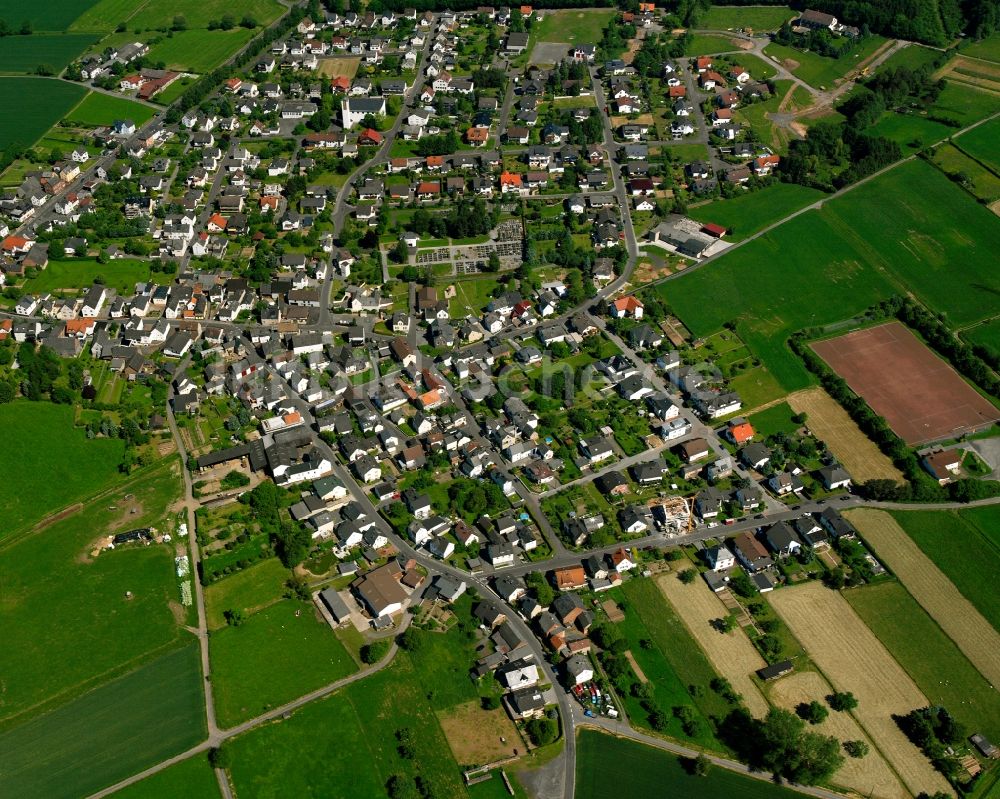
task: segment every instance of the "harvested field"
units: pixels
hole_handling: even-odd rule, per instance
[[[901,323],[892,322],[814,343],[812,347],[878,414],[884,417],[892,429],[910,445],[956,436],[990,424],[1000,417],[998,410],[964,381],[952,367],[938,357]]]
[[[936,79],[945,78],[991,93],[1000,93],[1000,66],[977,58],[969,58],[965,56],[956,56],[941,68],[935,76]]]
[[[333,78],[342,76],[352,79],[357,73],[360,63],[360,57],[340,57],[336,58],[328,58],[320,59],[317,71],[322,75],[329,78]]]
[[[524,746],[516,728],[502,709],[485,712],[477,699],[438,713],[439,721],[456,761],[462,766],[483,765],[514,755],[515,751],[524,751]]]
[[[1000,685],[1000,635],[964,596],[958,590],[951,581],[920,549],[889,513],[872,509],[849,510],[849,517],[880,557],[897,576],[910,593],[953,641],[991,685]]]
[[[767,664],[741,629],[728,633],[720,633],[711,626],[711,621],[727,616],[729,612],[719,599],[701,579],[685,586],[673,573],[654,578],[657,585],[699,644],[718,673],[730,681],[737,693],[741,694],[748,709],[754,716],[761,717],[767,713],[769,705],[750,676]]]
[[[840,594],[815,581],[773,592],[770,602],[835,689],[853,692],[859,703],[854,715],[911,793],[942,791],[951,794],[948,784],[916,747],[911,744],[892,719],[892,714],[905,714],[928,703],[927,699]]]
[[[831,451],[844,466],[857,483],[873,479],[891,479],[901,483],[904,477],[869,438],[863,434],[844,409],[820,387],[791,394],[788,399],[789,404],[796,413],[806,413],[808,418],[806,424],[815,435],[826,443]]]
[[[861,759],[845,757],[844,764],[832,775],[832,781],[865,796],[877,797],[881,799],[907,799],[910,795],[878,750],[872,747],[871,753]],[[801,703],[806,703],[815,700],[825,704],[825,697],[832,692],[830,685],[818,672],[796,672],[772,683],[769,695],[773,704],[791,710]],[[816,732],[835,737],[838,741],[861,740],[871,744],[870,740],[851,713],[831,711],[826,720],[813,728]]]

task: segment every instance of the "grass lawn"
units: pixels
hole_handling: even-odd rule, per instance
[[[33,32],[61,32],[67,29],[80,13],[96,2],[96,0],[37,0],[28,4],[23,0],[0,0],[0,19],[7,20],[11,28],[17,30],[24,21],[30,22]]]
[[[879,71],[904,67],[911,69],[916,69],[932,62],[942,54],[931,48],[916,44],[910,44],[896,52],[880,65]]]
[[[410,654],[415,668],[420,674],[422,684],[428,687],[428,700],[435,711],[443,711],[477,698],[480,694],[470,675],[470,667],[476,658],[474,649],[466,642],[456,625],[446,633],[423,630],[419,631],[422,644],[419,649]],[[466,607],[462,612],[469,613],[471,608]]]
[[[214,771],[208,761],[207,755],[199,755],[182,761],[158,773],[113,794],[114,799],[175,799],[181,795],[191,799],[217,799],[219,795],[218,783]]]
[[[123,97],[115,97],[97,92],[91,92],[79,105],[66,115],[67,120],[79,124],[93,127],[111,125],[118,119],[130,119],[138,125],[145,123],[156,113],[156,109]]]
[[[155,62],[164,61],[169,69],[173,69],[199,73],[209,72],[246,44],[255,33],[251,30],[238,27],[228,31],[190,30],[174,33],[170,38],[165,38],[151,49],[148,58]]]
[[[844,596],[932,703],[946,706],[960,723],[993,739],[1000,735],[1000,696],[973,666],[953,642],[927,614],[899,582],[888,582],[845,591]]]
[[[129,28],[139,27],[152,28],[170,27],[175,16],[180,15],[185,17],[189,29],[206,28],[211,20],[219,20],[225,13],[233,13],[238,20],[245,16],[253,17],[258,24],[267,25],[283,13],[283,9],[277,0],[241,0],[235,11],[232,3],[227,0],[150,0],[137,11],[129,21]]]
[[[755,80],[766,80],[772,78],[777,74],[777,70],[772,63],[755,55],[742,53],[738,54],[735,53],[725,56],[725,60],[734,64],[744,67],[751,75]]]
[[[0,115],[0,151],[15,142],[28,147],[34,143],[85,96],[86,89],[78,85],[58,80],[24,77],[0,77],[0,107],[17,109],[18,113],[7,113]],[[0,7],[0,18],[5,18],[2,7]]]
[[[690,775],[678,756],[645,745],[592,730],[583,729],[578,733],[577,754],[576,799],[603,799],[607,794],[611,777],[614,792],[621,796],[668,796],[673,799],[791,799],[801,796],[792,790],[715,767],[704,777]]]
[[[483,277],[470,280],[456,280],[453,284],[456,290],[455,297],[449,300],[449,312],[453,318],[463,318],[468,314],[478,315],[490,302],[492,293],[498,285],[498,280],[494,277]]]
[[[812,380],[785,344],[792,332],[807,326],[822,325],[849,318],[878,300],[897,293],[911,292],[933,309],[946,312],[956,325],[968,324],[995,312],[994,291],[1000,290],[1000,275],[988,266],[1000,245],[1000,230],[994,216],[929,164],[913,160],[815,210],[801,215],[722,258],[716,264],[656,287],[696,337],[710,334],[735,317],[740,337],[771,371],[784,390],[795,390],[810,384]]]
[[[794,412],[787,402],[782,402],[752,415],[748,419],[755,431],[757,440],[762,440],[770,435],[783,432],[790,435],[801,426],[791,420]]]
[[[775,377],[764,365],[757,367],[750,367],[730,379],[730,385],[733,390],[739,393],[743,403],[743,407],[750,410],[785,396],[786,392]]]
[[[1000,119],[996,119],[979,126],[955,139],[957,144],[962,150],[985,164],[1000,175],[1000,152],[996,146],[996,142],[1000,139]]]
[[[189,76],[175,80],[167,87],[156,94],[151,100],[160,105],[170,105],[185,92],[196,79]]]
[[[73,427],[73,412],[72,407],[41,402],[18,401],[0,407],[0,429],[4,430],[6,445],[11,451],[19,453],[19,468],[8,472],[0,487],[0,540],[16,532],[27,529],[44,517],[61,509],[110,485],[119,475],[117,470],[124,448],[124,443],[116,439],[87,440],[83,431]]]
[[[352,673],[356,668],[355,663],[328,625],[317,617],[317,613],[311,604],[287,599],[248,617],[239,627],[227,627],[212,634],[210,641],[214,692],[220,727],[229,727]]]
[[[36,34],[29,36],[15,36],[5,37],[3,46],[0,50],[0,72],[11,73],[31,73],[40,65],[46,65],[52,68],[55,73],[61,72],[70,62],[97,40],[93,34],[66,34],[54,35]]]
[[[958,589],[996,629],[1000,630],[1000,594],[995,589],[995,579],[1000,570],[1000,510],[990,507],[982,509],[970,509],[957,512],[945,511],[893,512],[893,516],[923,551],[951,580]]]
[[[627,619],[630,613],[636,613],[644,625],[653,643],[669,664],[683,686],[698,685],[704,688],[702,695],[692,700],[705,718],[724,717],[732,707],[708,687],[710,681],[718,675],[681,620],[666,601],[659,589],[652,580],[632,580],[624,583],[622,589],[628,605],[623,609]]]
[[[587,43],[596,44],[601,40],[604,30],[617,12],[607,9],[572,9],[561,11],[545,11],[543,19],[532,26],[532,36],[536,41],[555,42],[564,42],[574,44]]]
[[[722,199],[689,209],[689,217],[702,222],[713,222],[729,229],[726,239],[740,241],[783,219],[795,211],[821,199],[825,195],[821,191],[796,184],[778,182],[766,188],[730,199]]]
[[[729,37],[709,34],[693,34],[685,52],[686,56],[695,56],[728,52],[737,51],[740,49]]]
[[[877,123],[867,129],[866,133],[875,136],[883,136],[897,142],[906,154],[912,154],[951,135],[955,129],[944,124],[916,114],[903,114],[892,111],[886,111]]]
[[[1000,353],[1000,320],[995,320],[970,329],[961,333],[961,338],[966,341],[973,344],[979,344],[991,347]]]
[[[684,163],[696,160],[708,158],[708,151],[707,146],[703,144],[686,143],[674,144],[672,143],[668,146],[664,147],[664,151],[668,152]]]
[[[290,573],[277,558],[270,558],[226,577],[206,587],[205,595],[207,622],[211,630],[219,629],[226,626],[224,612],[229,609],[237,609],[249,615],[272,604],[281,598]]]
[[[385,785],[392,775],[420,776],[428,782],[435,796],[464,797],[468,795],[430,703],[426,700],[426,686],[407,655],[401,652],[391,666],[342,690],[327,699],[309,704],[289,719],[264,726],[234,740],[230,745],[234,762],[230,770],[238,795],[261,797],[338,797],[363,799],[385,795]],[[396,749],[396,730],[410,729],[416,757],[409,760],[400,757]]]
[[[54,260],[50,262],[47,268],[25,283],[25,290],[33,293],[53,293],[65,291],[75,293],[84,288],[89,288],[95,281],[95,277],[102,277],[105,285],[117,289],[119,294],[131,295],[137,282],[149,281],[150,272],[149,262],[129,259],[111,260],[101,265],[95,258],[75,259],[60,261]]]
[[[47,714],[42,715],[0,734],[0,771],[4,776],[4,794],[25,799],[72,799],[89,794],[190,747],[206,736],[199,648],[192,642]]]
[[[65,701],[148,660],[156,652],[176,645],[183,620],[171,546],[125,547],[90,557],[95,541],[110,532],[144,525],[163,526],[166,508],[180,493],[178,464],[172,460],[153,467],[131,481],[117,481],[115,493],[46,528],[43,532],[10,541],[0,552],[0,629],[4,629],[4,645],[0,651],[0,671],[4,676],[4,694],[0,714],[0,727],[19,714],[37,714],[44,703]],[[121,503],[126,492],[135,495],[129,502],[142,511],[132,516],[122,509],[108,510],[110,504]],[[22,446],[13,451],[28,452]]]
[[[797,77],[816,88],[832,89],[836,83],[884,44],[886,40],[879,36],[869,36],[847,54],[839,58],[824,57],[812,52],[804,51],[777,44],[770,44],[764,49],[765,54],[779,61],[791,60],[797,62],[798,66],[791,70]]]
[[[724,30],[750,28],[757,32],[763,31],[776,30],[785,22],[793,18],[797,13],[786,6],[711,6],[698,20],[697,27],[708,30]]]
[[[962,55],[978,58],[996,63],[1000,63],[1000,34],[994,34],[986,38],[972,44],[961,51]]]
[[[647,580],[635,588],[639,581],[629,581],[626,585],[629,604],[625,612],[625,619],[617,624],[628,644],[629,650],[653,690],[653,700],[669,719],[667,727],[663,732],[671,737],[692,742],[699,746],[715,750],[725,750],[713,735],[711,725],[700,707],[696,706],[687,686],[671,665],[661,644],[661,636],[654,636],[644,622],[654,622],[657,628],[663,622],[656,618],[664,608],[662,597],[653,596],[659,591]],[[673,708],[679,706],[693,706],[702,724],[702,732],[693,738],[685,734],[679,719],[673,715]],[[626,712],[632,723],[650,729],[648,715],[637,698],[630,695],[620,696],[624,703]],[[652,641],[652,646],[646,649],[642,646],[642,641]],[[643,610],[641,619],[639,607]]]

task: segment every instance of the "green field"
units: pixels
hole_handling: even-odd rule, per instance
[[[537,41],[556,42],[564,42],[572,44],[581,44],[586,43],[597,44],[601,39],[605,28],[617,12],[606,9],[570,9],[572,10],[555,11],[545,10],[543,19],[532,26],[532,38]]]
[[[1000,735],[1000,696],[971,664],[954,643],[926,613],[901,584],[895,581],[844,591],[844,596],[931,702],[946,706],[957,719],[971,730],[981,731],[992,739]]]
[[[175,799],[182,796],[188,799],[217,799],[220,795],[215,773],[209,763],[206,755],[199,755],[182,761],[158,773],[113,794],[114,799]]]
[[[228,31],[191,30],[174,33],[172,37],[165,38],[151,49],[148,58],[155,62],[164,61],[167,68],[198,73],[210,72],[246,44],[253,35],[253,31],[238,27]]]
[[[144,123],[150,119],[157,110],[147,105],[122,97],[116,97],[96,92],[92,92],[75,108],[66,117],[67,121],[86,126],[108,126],[120,119],[130,119],[138,125]]]
[[[887,41],[879,36],[871,36],[865,39],[848,54],[840,58],[825,57],[809,51],[803,51],[790,47],[772,43],[765,48],[764,53],[778,61],[792,60],[798,63],[797,67],[791,69],[792,73],[815,88],[831,89],[861,62],[870,56]]]
[[[755,80],[766,80],[774,77],[777,73],[777,69],[770,61],[760,58],[753,54],[733,53],[725,56],[726,61],[744,67]]]
[[[325,621],[319,620],[312,604],[286,600],[248,617],[239,627],[227,627],[212,634],[210,644],[214,693],[219,724],[223,727],[230,727],[350,674],[357,669],[356,664]]]
[[[800,427],[790,418],[795,414],[787,402],[782,402],[767,409],[751,415],[748,419],[755,431],[757,440],[761,440],[773,434],[782,433],[790,435]]]
[[[419,773],[430,785],[435,797],[467,797],[459,771],[426,694],[427,688],[407,655],[400,653],[390,667],[345,688],[330,697],[305,706],[287,720],[263,726],[234,740],[229,746],[234,760],[230,772],[238,795],[260,797],[337,797],[365,799],[384,795],[386,783],[393,774],[411,776]],[[400,757],[396,749],[396,730],[410,728],[416,757],[409,760]]]
[[[124,445],[120,440],[87,440],[83,430],[73,428],[73,409],[68,406],[22,401],[0,406],[0,424],[9,451],[18,453],[18,468],[9,470],[0,486],[0,540],[30,527],[41,519],[108,486],[116,479]]]
[[[957,122],[960,127],[965,127],[1000,110],[1000,95],[992,94],[973,88],[953,82],[946,82],[946,86],[939,95],[938,99],[932,107],[934,113]]]
[[[796,12],[785,6],[713,6],[698,18],[697,27],[706,30],[736,30],[748,28],[758,32],[778,29],[785,22],[795,17]]]
[[[0,77],[0,107],[9,109],[16,108],[18,113],[0,113],[0,151],[15,142],[26,147],[31,146],[85,96],[86,89],[81,86],[53,79],[22,77]]]
[[[126,22],[143,4],[137,4],[134,0],[97,0],[96,4],[89,3],[90,7],[76,18],[70,27],[71,31],[94,31],[105,32],[114,30],[121,23]]]
[[[57,35],[38,34],[30,36],[15,36],[5,37],[0,52],[0,72],[9,73],[31,73],[40,65],[47,65],[58,73],[95,41],[96,37],[90,34],[67,34]]]
[[[696,34],[691,34],[691,39],[685,51],[686,55],[691,56],[708,55],[736,51],[740,49],[734,41],[726,36],[707,34]]]
[[[962,150],[985,164],[1000,175],[1000,149],[995,145],[1000,138],[1000,117],[983,124],[971,130],[957,138],[956,142]]]
[[[961,51],[962,55],[978,58],[997,63],[1000,63],[1000,34],[993,34],[993,35],[972,44]]]
[[[1000,593],[995,590],[996,575],[1000,573],[1000,509],[993,507],[955,511],[893,512],[893,516],[923,551],[948,577],[960,591],[996,629],[1000,630]]]
[[[903,114],[892,111],[886,111],[877,123],[867,129],[865,133],[875,136],[883,136],[899,144],[905,154],[911,154],[921,150],[927,146],[938,142],[950,136],[954,131],[952,127],[916,114]]]
[[[453,318],[463,318],[468,314],[478,315],[489,303],[492,295],[499,283],[494,277],[484,277],[471,280],[456,280],[454,284],[456,291],[455,296],[449,300],[449,311]]]
[[[779,182],[763,189],[730,199],[724,199],[689,208],[689,217],[702,222],[713,222],[728,228],[727,240],[740,241],[781,220],[796,211],[819,200],[825,196],[821,191],[796,184]]]
[[[793,331],[849,318],[878,300],[893,294],[911,292],[932,308],[947,313],[955,325],[967,324],[995,313],[994,291],[1000,290],[1000,276],[991,265],[1000,245],[1000,228],[995,217],[933,167],[914,160],[784,224],[704,268],[656,288],[696,336],[710,335],[735,318],[739,334],[754,354],[762,359],[785,390],[796,390],[810,384],[810,377],[785,344]]]
[[[166,28],[171,25],[175,17],[179,15],[185,18],[188,28],[207,28],[209,22],[220,19],[227,13],[235,14],[237,21],[246,15],[254,18],[258,24],[266,25],[280,16],[284,10],[277,0],[241,0],[237,6],[227,0],[152,0],[139,8],[129,21],[129,28]],[[114,0],[114,5],[119,7],[118,1]],[[99,5],[93,12],[101,10]]]
[[[763,780],[755,779],[714,766],[705,778],[689,774],[677,756],[649,746],[584,728],[578,733],[577,758],[576,799],[605,799],[610,789],[617,795],[624,797],[665,796],[673,799],[793,799],[801,794]]]
[[[163,527],[167,507],[181,493],[176,462],[162,462],[129,481],[116,480],[116,491],[34,534],[10,541],[0,551],[0,629],[4,629],[4,644],[0,651],[0,672],[3,676],[3,702],[0,708],[0,727],[18,714],[37,713],[45,703],[65,702],[100,683],[140,666],[157,652],[175,646],[181,633],[171,602],[181,618],[178,583],[174,573],[174,548],[162,545],[124,547],[91,556],[96,543],[111,531],[146,525]],[[132,516],[123,508],[127,505],[141,510]],[[126,493],[134,495],[127,504],[122,500]],[[7,425],[8,436],[15,431]]]
[[[115,288],[121,294],[131,295],[134,291],[136,282],[148,281],[150,276],[149,262],[128,259],[110,260],[103,264],[97,262],[96,258],[83,258],[63,261],[51,261],[45,270],[25,282],[26,291],[34,293],[67,291],[75,294],[80,288],[88,288],[93,284],[96,277],[102,278],[105,285]]]
[[[935,149],[931,159],[934,164],[950,177],[954,175],[963,175],[968,181],[964,186],[976,197],[987,203],[991,203],[1000,197],[1000,177],[950,143],[944,143]]]
[[[918,44],[910,44],[894,53],[879,66],[878,70],[883,71],[900,67],[915,69],[931,63],[942,54],[938,51]]]
[[[961,332],[962,339],[973,344],[979,344],[991,347],[998,352],[1000,352],[1000,320],[994,320],[967,330]]]
[[[226,626],[224,612],[228,609],[237,609],[246,614],[250,614],[279,600],[285,589],[285,583],[290,577],[289,571],[283,567],[277,558],[269,558],[211,584],[204,589],[206,606],[207,622],[210,629],[219,629]]]
[[[206,735],[200,659],[197,645],[193,643],[170,653],[47,714],[0,733],[0,771],[3,775],[5,795],[28,799],[72,799],[89,794],[195,745]]]
[[[79,15],[93,4],[97,0],[38,0],[28,3],[23,0],[0,0],[0,19],[7,21],[10,27],[15,30],[19,29],[22,23],[26,21],[30,23],[34,32],[58,32],[66,30]]]

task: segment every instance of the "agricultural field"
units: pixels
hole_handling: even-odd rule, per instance
[[[1000,275],[990,267],[993,252],[1000,250],[1000,229],[994,216],[929,164],[912,161],[776,228],[748,244],[720,257],[710,268],[699,270],[656,288],[695,336],[708,335],[735,317],[739,335],[789,392],[805,387],[812,379],[786,345],[787,338],[802,327],[823,325],[849,318],[877,301],[897,293],[911,292],[933,309],[946,312],[956,325],[968,324],[996,312],[992,292],[1000,288]]]
[[[952,582],[949,578],[917,544],[889,513],[872,509],[857,509],[848,512],[849,517],[885,564],[892,570],[914,598],[992,685],[1000,685],[1000,660],[996,657],[1000,649],[1000,634]],[[996,594],[992,578],[981,589]],[[949,545],[958,550],[966,549],[952,540]],[[993,560],[998,557],[994,549]]]
[[[94,4],[98,0],[37,0],[28,4],[23,0],[0,0],[0,19],[6,20],[16,30],[25,21],[30,23],[34,32],[61,32],[66,30],[81,13]]]
[[[899,582],[886,582],[845,591],[843,595],[933,704],[942,704],[970,730],[981,731],[992,739],[1000,737],[1000,697],[951,640]]]
[[[122,97],[116,97],[93,91],[65,117],[70,122],[85,126],[109,126],[119,119],[130,119],[138,125],[145,123],[157,112],[156,108]]]
[[[151,48],[148,58],[155,62],[163,61],[169,69],[198,73],[210,72],[243,47],[252,38],[254,31],[238,27],[228,31],[218,30],[211,31],[198,29],[176,32],[172,36],[163,38],[158,44]]]
[[[178,463],[164,461],[127,480],[115,480],[113,490],[77,512],[53,522],[41,532],[6,542],[0,553],[0,583],[3,600],[0,604],[0,626],[5,632],[4,646],[0,652],[0,671],[4,676],[4,697],[0,727],[25,713],[36,714],[49,705],[64,702],[98,684],[139,666],[157,653],[177,645],[185,619],[174,569],[174,547],[164,545],[124,547],[94,555],[95,542],[110,533],[145,525],[164,529],[167,508],[180,494]],[[50,630],[42,642],[37,635],[40,629]]]
[[[3,46],[0,50],[0,73],[32,73],[37,67],[44,65],[51,68],[54,74],[58,74],[73,60],[97,40],[93,34],[64,34],[58,35],[36,34],[29,36],[13,36],[5,37]]]
[[[803,51],[790,47],[773,43],[764,48],[764,53],[775,60],[782,63],[795,75],[813,87],[828,90],[833,88],[861,63],[870,57],[886,43],[886,39],[874,35],[865,39],[849,53],[839,58],[821,56],[813,52]]]
[[[868,437],[864,435],[843,408],[820,387],[791,394],[788,401],[795,413],[807,413],[806,425],[816,436],[827,444],[830,450],[858,483],[873,479],[888,479],[903,482],[902,474]]]
[[[638,666],[638,673],[633,666],[637,680],[652,685],[654,701],[670,718],[665,733],[680,740],[687,739],[707,748],[718,750],[724,749],[711,732],[709,720],[712,716],[724,717],[732,708],[707,685],[716,674],[651,580],[629,580],[621,587],[626,601],[623,621],[616,623],[628,643],[631,657]],[[693,706],[704,725],[704,734],[694,739],[684,733],[679,719],[671,715],[671,708],[686,705]],[[622,697],[630,722],[644,726],[647,715],[635,697]],[[689,658],[693,668],[685,668],[682,674],[673,664],[681,658]],[[700,696],[693,697],[687,687],[692,684],[700,685],[704,689]],[[641,645],[644,640],[652,641],[653,646],[648,648]],[[686,641],[683,649],[677,646],[678,640]]]
[[[321,619],[312,604],[286,599],[246,618],[240,626],[223,628],[211,634],[210,645],[214,693],[219,724],[223,727],[230,727],[350,674],[358,668],[352,658],[326,622]]]
[[[613,10],[603,9],[571,9],[562,11],[545,11],[543,19],[533,24],[531,31],[533,40],[547,42],[563,42],[571,44],[596,44],[601,40],[604,30],[617,13]]]
[[[989,116],[1000,110],[1000,94],[986,92],[960,82],[958,75],[952,74],[931,110],[937,115],[951,119],[958,123],[959,127],[964,127]],[[1000,72],[1000,67],[993,67]]]
[[[203,739],[206,733],[199,650],[193,643],[162,656],[114,682],[110,682],[53,711],[0,733],[0,771],[4,776],[5,793],[25,799],[74,799],[91,793],[184,750]]]
[[[604,799],[610,790],[623,797],[668,796],[672,799],[793,799],[801,795],[789,789],[778,786],[765,779],[758,779],[713,767],[707,776],[701,777],[689,773],[678,756],[649,746],[588,729],[581,729],[578,735],[577,750],[576,799]]]
[[[22,77],[2,77],[0,81],[0,107],[19,109],[17,114],[7,113],[0,115],[0,152],[14,142],[29,148],[85,96],[87,90],[81,86],[53,79]]]
[[[395,773],[410,777],[420,774],[437,796],[464,797],[468,795],[434,712],[426,697],[426,687],[408,656],[401,652],[390,666],[347,687],[325,699],[310,704],[295,712],[289,719],[266,725],[233,740],[229,745],[234,762],[230,772],[237,793],[242,796],[338,796],[362,799],[383,795],[388,779]],[[413,759],[402,759],[396,748],[396,731],[405,728],[410,730],[415,751]]]
[[[73,409],[69,406],[23,401],[0,406],[0,429],[4,429],[5,445],[19,454],[19,468],[8,472],[0,487],[0,540],[27,529],[44,517],[109,486],[118,476],[117,468],[125,446],[120,440],[99,439],[87,440],[83,430],[73,427]]]
[[[997,140],[1000,139],[1000,119],[994,119],[979,126],[963,134],[954,141],[958,147],[967,154],[983,163],[991,169],[1000,174],[1000,154],[996,145]]]
[[[955,129],[942,123],[917,114],[901,113],[887,111],[877,122],[865,131],[870,135],[885,137],[899,144],[905,154],[913,154],[952,135]]]
[[[994,320],[969,329],[963,330],[960,335],[962,339],[972,344],[976,344],[991,347],[1000,353],[1000,320]]]
[[[681,618],[690,633],[706,654],[716,671],[730,682],[737,693],[741,694],[748,710],[756,717],[765,716],[768,710],[768,703],[753,680],[754,672],[767,665],[741,628],[728,633],[720,633],[711,626],[711,621],[728,616],[729,612],[719,599],[700,578],[689,585],[683,584],[674,573],[656,577],[656,584],[674,610]]]
[[[942,54],[938,51],[915,43],[912,43],[894,53],[879,66],[879,71],[904,67],[914,70],[931,63]]]
[[[962,50],[962,53],[967,56],[973,57],[1000,64],[1000,34],[995,34],[972,44]]]
[[[273,604],[281,598],[290,574],[277,558],[269,558],[211,584],[204,589],[206,606],[207,622],[210,629],[220,629],[226,626],[225,611],[229,609],[239,610],[246,615],[250,615]]]
[[[860,795],[882,799],[907,799],[910,795],[877,749],[873,747],[868,755],[860,759],[845,757],[843,763],[831,777],[831,782],[848,788]],[[814,671],[797,671],[772,683],[769,688],[769,699],[777,706],[794,711],[799,704],[814,701],[826,704],[826,697],[832,693],[832,688],[822,675]],[[834,737],[839,741],[862,740],[871,745],[871,740],[864,732],[852,714],[845,712],[830,712],[826,719],[814,728],[817,733]]]
[[[982,165],[951,143],[943,143],[934,150],[931,159],[932,163],[953,179],[960,182],[976,198],[986,203],[992,203],[1000,198],[1000,176]]]
[[[218,781],[206,755],[202,754],[184,760],[156,774],[112,794],[114,799],[175,799],[182,796],[192,799],[219,799]]]
[[[361,60],[359,56],[351,57],[323,58],[319,60],[318,73],[329,78],[346,77],[352,80],[357,73]]]
[[[75,294],[81,289],[88,288],[95,282],[95,278],[101,278],[100,282],[124,295],[130,295],[134,292],[136,282],[149,281],[150,273],[149,261],[118,259],[101,264],[94,258],[81,258],[62,261],[52,260],[47,267],[32,278],[26,280],[24,287],[26,291],[34,293]]]
[[[796,211],[822,199],[825,195],[821,191],[796,184],[779,182],[771,186],[739,197],[718,200],[689,208],[688,216],[701,222],[713,222],[728,228],[727,240],[741,241],[771,225],[784,219]]]
[[[236,8],[227,0],[150,0],[129,19],[129,28],[161,28],[169,27],[177,15],[184,16],[189,29],[207,28],[209,22],[221,19],[227,12],[237,16],[237,21],[245,16],[252,17],[260,25],[268,25],[282,14],[284,8],[275,0],[242,0]]]
[[[890,717],[894,714],[903,714],[927,705],[927,699],[840,594],[816,582],[808,582],[797,586],[784,588],[770,595],[771,604],[834,688],[839,691],[852,691],[859,703],[853,713],[911,793],[948,791],[948,784],[917,748],[912,745]]]
[[[786,6],[717,6],[713,5],[698,18],[697,27],[706,30],[736,30],[749,28],[756,32],[777,30],[785,22],[795,17],[797,12]]]

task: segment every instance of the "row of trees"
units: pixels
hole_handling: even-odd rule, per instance
[[[955,38],[963,29],[966,23],[959,0],[816,0],[811,7],[834,15],[859,27],[866,26],[875,32],[890,37],[916,41],[933,45],[944,45]]]

